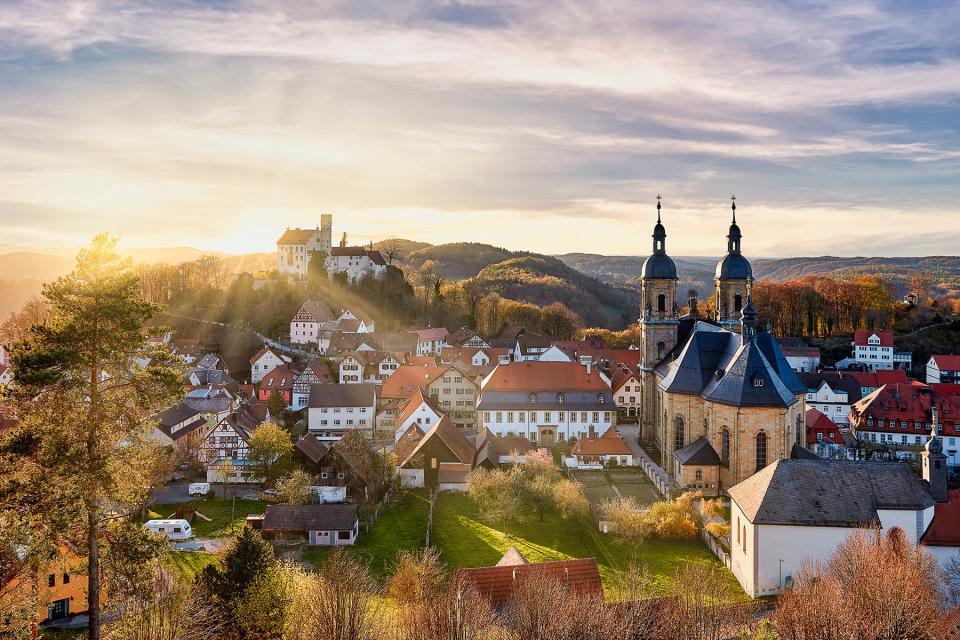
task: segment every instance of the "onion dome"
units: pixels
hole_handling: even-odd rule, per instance
[[[665,247],[666,233],[660,217],[660,196],[658,196],[657,209],[658,218],[653,233],[653,254],[642,264],[641,279],[677,279],[677,271],[674,261],[666,254]]]
[[[732,206],[732,222],[727,235],[728,243],[728,253],[718,263],[716,268],[715,277],[725,279],[752,279],[752,268],[750,262],[741,254],[741,244],[742,234],[735,217],[736,208],[734,195]]]
[[[742,327],[741,332],[744,341],[751,339],[756,335],[759,324],[759,314],[757,308],[753,305],[752,296],[748,295],[746,304],[741,311],[741,323]]]

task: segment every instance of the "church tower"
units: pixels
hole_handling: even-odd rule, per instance
[[[716,293],[716,306],[715,319],[724,329],[737,330],[740,323],[740,312],[750,295],[753,282],[751,263],[741,254],[741,243],[742,235],[736,220],[736,211],[735,196],[731,196],[732,221],[727,237],[727,254],[718,262],[715,273]]]
[[[640,321],[641,339],[642,415],[641,432],[644,438],[652,437],[655,421],[656,378],[652,370],[676,344],[678,339],[677,272],[673,260],[667,255],[665,247],[666,233],[660,217],[661,203],[657,195],[657,221],[653,233],[653,252],[643,264],[641,272],[641,316]]]
[[[938,412],[936,406],[931,399],[931,419],[932,427],[930,437],[925,446],[925,450],[921,453],[922,461],[922,476],[929,484],[931,496],[938,502],[945,502],[947,498],[948,483],[947,478],[947,457],[943,452],[942,444],[937,434]]]

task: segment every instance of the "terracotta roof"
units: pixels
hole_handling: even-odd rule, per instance
[[[387,264],[380,251],[376,250],[371,250],[366,252],[371,261],[380,266],[385,266]]]
[[[617,431],[615,427],[611,425],[601,438],[584,438],[578,439],[572,451],[574,456],[593,455],[632,455],[632,451]]]
[[[443,416],[424,436],[417,444],[413,451],[403,459],[400,466],[404,465],[417,455],[424,446],[434,438],[439,439],[461,463],[472,464],[475,454],[474,445],[465,437],[463,433],[447,416]]]
[[[461,484],[467,482],[467,477],[471,469],[471,464],[444,462],[440,462],[438,466],[438,483]]]
[[[308,243],[318,231],[315,229],[311,229],[287,228],[278,240],[276,244],[292,244],[296,245]]]
[[[296,313],[293,319],[295,321],[327,322],[335,319],[335,316],[327,304],[321,300],[314,299],[305,301]]]
[[[805,414],[807,441],[807,445],[812,445],[818,442],[817,433],[823,433],[822,439],[833,443],[843,445],[845,442],[839,427],[824,414],[815,408],[808,408]]]
[[[398,462],[401,463],[407,461],[425,434],[421,427],[413,423],[396,443],[394,448],[394,452]]]
[[[272,504],[267,506],[263,522],[263,531],[337,531],[352,530],[357,521],[357,504],[316,504],[304,505]]]
[[[413,355],[405,355],[405,363],[412,366],[437,366],[436,357],[432,355],[421,356]]]
[[[948,501],[937,503],[934,508],[934,518],[931,524],[920,540],[922,544],[930,546],[937,546],[960,547],[960,490],[954,489],[948,491]]]
[[[639,381],[639,375],[638,370],[620,362],[611,372],[611,390],[615,393],[626,384],[635,378]]]
[[[395,370],[391,376],[383,382],[381,396],[386,398],[409,397],[420,387],[429,385],[444,374],[450,368],[439,366],[414,366],[404,365]]]
[[[356,333],[362,324],[361,320],[357,319],[343,319],[338,322],[337,327],[339,331],[346,333]]]
[[[873,372],[849,372],[848,375],[853,376],[862,387],[869,387],[878,388],[886,384],[896,384],[898,383],[907,384],[907,378],[905,370],[895,369],[893,370],[881,370]]]
[[[909,435],[926,435],[930,430],[925,426],[931,422],[931,407],[936,406],[938,410],[938,419],[942,429],[941,435],[960,436],[960,385],[942,384],[927,384],[914,382],[907,384],[886,384],[851,406],[850,420],[853,427],[858,430],[898,433]],[[871,417],[874,421],[872,425],[867,422]]]
[[[893,333],[889,331],[856,331],[852,342],[857,345],[868,346],[868,340],[872,335],[876,335],[880,340],[879,346],[894,347]]]
[[[960,355],[935,355],[931,357],[941,371],[955,371],[960,370]]]
[[[513,566],[527,564],[529,563],[523,554],[512,544],[497,563],[496,566]]]
[[[265,346],[260,350],[253,356],[249,360],[251,364],[255,363],[263,356],[268,353],[273,353],[277,358],[282,360],[278,354],[271,349]]]
[[[508,365],[498,365],[485,381],[482,391],[572,391],[576,390],[609,391],[609,387],[595,366],[588,375],[585,367],[576,362],[552,362],[528,361],[526,362],[514,362]]]
[[[784,356],[789,357],[820,357],[820,351],[819,347],[804,346],[802,347],[793,347],[781,346],[781,349]]]
[[[417,334],[419,341],[432,341],[441,339],[446,337],[449,335],[449,331],[444,327],[439,327],[437,328],[430,328],[413,330],[410,332]]]
[[[455,574],[455,580],[472,585],[480,595],[488,599],[493,606],[497,606],[510,599],[513,593],[514,586],[518,580],[538,576],[545,576],[561,580],[571,591],[579,594],[602,597],[602,590],[597,562],[592,558],[512,565],[461,569]]]
[[[423,405],[427,406],[440,416],[445,415],[444,411],[440,408],[439,401],[431,397],[424,387],[419,387],[416,391],[405,404],[396,420],[395,424],[399,426],[409,418],[416,411]]]
[[[296,379],[301,373],[291,365],[285,364],[273,369],[263,377],[260,383],[260,391],[267,390],[267,391],[278,390],[284,391],[292,388]]]

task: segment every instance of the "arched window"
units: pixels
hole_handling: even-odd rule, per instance
[[[725,427],[723,427],[721,433],[721,458],[723,466],[729,466],[730,444],[730,435],[729,430]]]
[[[597,395],[597,400],[598,404],[605,404],[605,397],[603,393]]]
[[[796,419],[795,426],[795,441],[797,445],[802,446],[806,446],[804,431],[804,418],[802,415],[798,415]]]
[[[665,347],[665,342],[661,341],[657,343],[657,355],[658,359],[662,359],[664,357]]]
[[[756,436],[756,471],[760,471],[767,466],[767,436],[765,432],[761,431]]]
[[[657,312],[666,312],[666,299],[665,295],[661,293],[657,298]]]
[[[559,404],[563,404],[565,400],[564,395],[563,393],[558,393],[556,396],[556,402]]]
[[[685,424],[682,416],[677,416],[675,419],[675,451],[684,448],[685,438]]]
[[[530,393],[529,396],[529,402],[530,404],[534,404],[537,402],[537,398],[536,393]]]
[[[742,295],[738,293],[735,296],[734,302],[734,306],[736,310],[741,310],[743,306]]]
[[[702,480],[703,476],[702,470],[698,469],[697,469],[695,473],[695,480],[700,481]]]

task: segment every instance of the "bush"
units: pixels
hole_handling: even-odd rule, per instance
[[[212,488],[205,493],[207,499],[211,499],[216,497],[216,493],[214,489]]]

